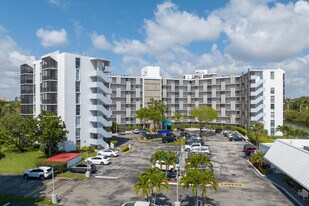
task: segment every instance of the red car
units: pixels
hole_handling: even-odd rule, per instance
[[[256,147],[254,146],[249,146],[251,147],[247,147],[245,150],[245,154],[247,155],[251,155],[251,153],[253,153],[256,149]]]

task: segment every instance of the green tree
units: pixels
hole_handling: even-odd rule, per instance
[[[214,173],[208,170],[205,170],[200,172],[200,179],[201,183],[200,183],[202,191],[202,199],[204,202],[204,196],[207,197],[207,186],[210,185],[214,188],[215,191],[218,191],[218,183],[214,174]]]
[[[59,116],[56,116],[52,113],[48,111],[42,111],[42,112],[38,117],[38,129],[37,133],[39,137],[39,142],[44,145],[45,149],[45,154],[49,157],[58,152],[58,143],[62,142],[67,140],[66,134],[69,132],[66,129],[65,124]]]
[[[8,114],[2,118],[1,119],[1,126],[3,130],[7,135],[9,144],[14,144],[21,152],[25,151],[25,147],[29,145],[31,145],[37,140],[35,134],[36,127],[36,123],[35,119],[28,117],[23,117],[21,116],[17,113],[11,113],[13,114]]]
[[[260,122],[254,121],[252,123],[251,121],[251,126],[249,130],[250,135],[255,137],[256,143],[256,147],[259,148],[259,140],[261,136],[265,136],[267,135],[267,131],[264,129],[264,125]]]
[[[151,101],[147,102],[147,105],[150,110],[150,118],[153,121],[155,129],[156,129],[160,122],[164,120],[164,116],[167,112],[168,108],[166,104],[161,100],[157,100],[151,99],[149,100]]]
[[[212,108],[208,107],[197,107],[192,109],[191,114],[192,117],[197,118],[200,123],[200,129],[207,123],[209,123],[218,118],[218,114],[217,111]]]
[[[187,159],[185,167],[187,169],[198,169],[202,166],[200,165],[206,165],[208,167],[212,169],[213,167],[213,166],[208,155],[206,154],[192,154],[189,159]]]
[[[8,138],[4,131],[0,128],[0,160],[5,157],[5,155],[3,151],[3,147],[6,145]]]
[[[112,121],[112,124],[111,129],[112,133],[116,133],[117,131],[117,122],[116,121]]]
[[[265,152],[263,152],[259,151],[259,152],[254,153],[249,159],[252,164],[256,166],[263,167],[264,164],[265,166],[265,159],[264,161]]]
[[[137,177],[137,181],[134,186],[134,190],[138,196],[139,191],[141,191],[142,198],[143,197],[147,197],[147,200],[151,202],[153,201],[155,205],[157,195],[159,192],[160,194],[163,189],[165,189],[169,192],[169,186],[167,180],[162,172],[156,168],[147,168],[147,171],[143,173]]]
[[[166,152],[162,150],[157,150],[151,157],[150,163],[151,162],[154,166],[158,160],[159,163],[160,165],[160,170],[162,170],[162,161],[165,157],[166,156]]]
[[[177,121],[179,124],[179,121],[183,118],[183,114],[179,112],[175,112],[174,116],[173,117],[173,118],[177,124]]]
[[[173,152],[169,151],[165,153],[165,157],[164,159],[166,168],[166,172],[165,176],[167,177],[168,170],[170,166],[173,166],[174,170],[176,170],[176,166],[178,158],[176,154]]]
[[[140,119],[143,126],[143,130],[144,129],[144,125],[149,121],[151,116],[150,112],[151,112],[149,108],[142,108],[136,112],[136,118]]]

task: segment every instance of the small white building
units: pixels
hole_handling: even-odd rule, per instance
[[[305,189],[309,192],[309,139],[277,139],[273,145],[269,149],[265,156],[265,160],[271,164],[271,167],[275,173],[282,173],[288,176],[295,181]]]

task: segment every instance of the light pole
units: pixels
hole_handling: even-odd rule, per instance
[[[175,203],[175,206],[180,206],[179,195],[179,182],[178,169],[177,171],[177,175],[176,173],[177,177],[177,199]]]
[[[52,202],[53,204],[57,204],[58,199],[57,194],[58,193],[55,193],[54,177],[54,175],[53,164],[52,166],[52,176],[53,188],[53,192],[51,196],[52,198]]]

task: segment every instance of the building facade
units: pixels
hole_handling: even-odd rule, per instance
[[[90,146],[108,148],[108,144],[103,139],[112,137],[111,132],[107,132],[106,127],[111,127],[111,121],[108,120],[112,113],[110,109],[111,101],[110,96],[112,92],[110,87],[111,81],[108,69],[110,60],[83,56],[75,54],[65,53],[60,53],[57,51],[43,56],[37,61],[21,65],[21,116],[31,116],[36,117],[44,110],[51,111],[56,115],[61,117],[66,124],[66,128],[69,132],[67,136],[68,140],[63,146],[66,151],[73,150],[77,147]]]
[[[169,108],[168,112],[165,116],[172,117],[177,112],[184,114],[183,122],[194,123],[198,121],[191,117],[191,110],[195,107],[211,107],[218,111],[218,118],[214,123],[220,124],[239,125],[248,128],[252,121],[257,121],[262,122],[269,135],[281,135],[281,133],[276,131],[276,127],[283,124],[284,79],[284,72],[282,69],[264,70],[260,69],[250,70],[240,75],[231,75],[219,76],[215,73],[208,73],[207,70],[198,70],[193,74],[187,74],[182,77],[176,78],[172,78],[160,77],[159,67],[144,67],[141,76],[112,76],[112,99],[113,103],[111,107],[113,113],[111,120],[123,125],[135,125],[140,123],[139,119],[135,119],[136,111],[144,107],[150,98],[162,100]]]

